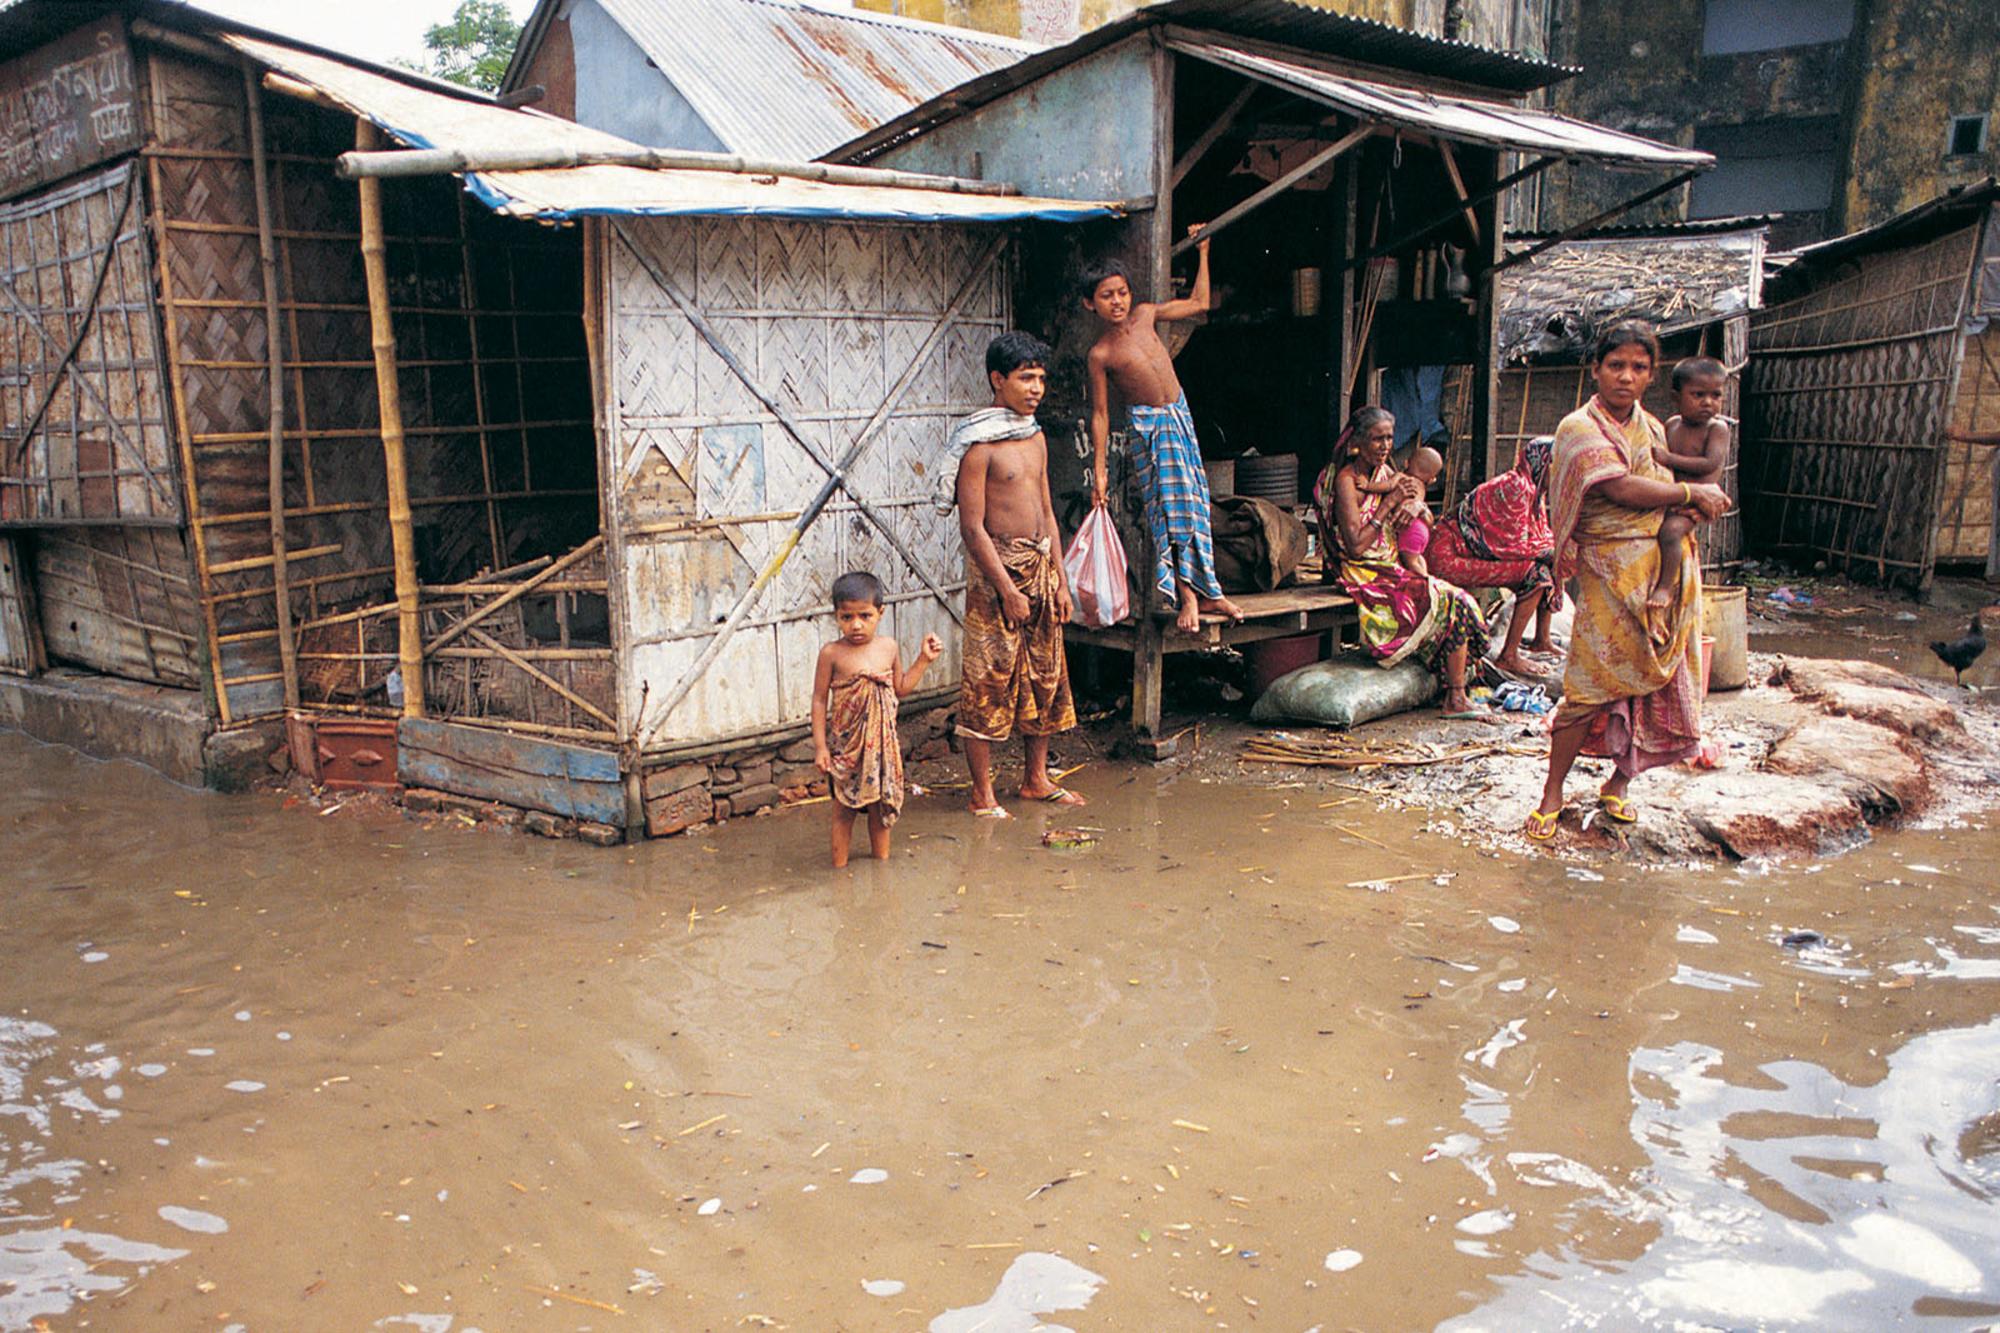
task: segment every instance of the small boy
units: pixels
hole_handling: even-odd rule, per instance
[[[941,655],[942,643],[936,634],[926,634],[910,667],[902,671],[896,641],[876,634],[883,615],[883,590],[878,578],[867,572],[848,572],[835,580],[830,594],[841,637],[824,646],[818,658],[813,688],[812,727],[817,768],[828,774],[833,817],[831,838],[832,864],[837,868],[847,865],[854,822],[861,811],[867,811],[871,853],[878,861],[889,856],[889,829],[899,815],[904,797],[904,772],[897,727],[898,701],[913,691],[931,663]]]
[[[985,361],[994,404],[959,423],[948,446],[956,478],[955,501],[968,562],[961,687],[956,728],[966,755],[971,782],[970,812],[995,819],[1008,816],[993,790],[991,748],[1018,733],[1025,737],[1026,763],[1019,794],[1025,799],[1066,806],[1083,806],[1084,798],[1058,785],[1047,770],[1050,737],[1077,724],[1065,656],[1064,628],[1071,616],[1071,598],[1060,559],[1059,534],[1049,488],[1046,440],[1033,416],[1045,394],[1050,349],[1030,334],[1013,330],[991,340]]]
[[[1720,416],[1728,372],[1718,360],[1702,357],[1677,362],[1670,379],[1677,412],[1665,425],[1666,447],[1653,450],[1656,461],[1686,483],[1716,483],[1727,461],[1731,437],[1728,424]],[[1680,584],[1686,539],[1694,528],[1697,516],[1684,509],[1670,512],[1662,521],[1658,539],[1661,553],[1659,577],[1646,602],[1649,607],[1666,608]]]
[[[1392,515],[1390,521],[1401,524],[1397,537],[1398,560],[1405,568],[1421,577],[1428,575],[1426,553],[1432,530],[1434,516],[1422,495],[1400,507],[1399,515]],[[1445,461],[1438,451],[1428,446],[1420,446],[1409,458],[1405,471],[1420,483],[1426,493],[1442,472]]]
[[[1108,491],[1106,454],[1110,428],[1109,391],[1114,388],[1127,408],[1130,445],[1144,496],[1145,517],[1156,549],[1156,581],[1159,591],[1177,605],[1176,626],[1186,634],[1197,634],[1203,612],[1241,621],[1243,612],[1223,594],[1214,567],[1209,489],[1189,407],[1157,325],[1196,316],[1211,309],[1208,240],[1199,242],[1197,275],[1188,298],[1157,303],[1135,303],[1126,270],[1116,259],[1101,260],[1086,269],[1081,284],[1082,305],[1100,320],[1100,334],[1087,356],[1090,432],[1094,448],[1092,503],[1104,506]]]

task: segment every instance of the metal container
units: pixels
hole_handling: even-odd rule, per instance
[[[1230,459],[1204,460],[1204,467],[1211,499],[1235,495],[1235,460]]]
[[[1748,679],[1747,642],[1747,591],[1742,586],[1704,585],[1702,589],[1703,632],[1714,639],[1713,662],[1708,687],[1718,690],[1731,690],[1744,688]]]
[[[1235,460],[1234,477],[1235,494],[1264,499],[1287,509],[1297,503],[1299,459],[1297,454],[1274,455],[1248,455]]]
[[[354,789],[399,790],[396,718],[340,717],[294,712],[287,719],[288,740],[295,768],[314,785],[332,789]]]

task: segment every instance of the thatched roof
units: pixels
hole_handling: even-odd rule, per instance
[[[1606,233],[1562,243],[1501,274],[1499,340],[1503,364],[1572,363],[1582,359],[1600,331],[1618,319],[1636,317],[1653,321],[1664,334],[1745,312],[1759,304],[1766,222],[1746,219],[1726,228],[1711,224],[1629,233]],[[1509,238],[1509,251],[1519,252],[1535,243],[1532,237]]]

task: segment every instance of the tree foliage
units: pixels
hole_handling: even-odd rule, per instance
[[[499,87],[522,30],[502,0],[462,0],[450,21],[428,27],[423,38],[429,54],[426,60],[413,66],[427,73],[463,85],[491,91]]]

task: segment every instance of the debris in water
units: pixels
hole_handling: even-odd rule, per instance
[[[1364,1260],[1361,1252],[1351,1249],[1338,1249],[1327,1254],[1323,1265],[1328,1271],[1336,1273],[1346,1272],[1358,1266]]]
[[[889,1177],[889,1173],[884,1169],[872,1167],[867,1167],[856,1171],[849,1179],[849,1183],[865,1185],[885,1182]]]
[[[1807,929],[1786,933],[1781,940],[1782,947],[1793,949],[1802,949],[1823,944],[1824,938],[1819,932]]]
[[[697,1213],[701,1216],[711,1216],[717,1214],[723,1204],[719,1197],[712,1197],[698,1206]]]
[[[1058,850],[1079,850],[1094,846],[1099,840],[1093,831],[1082,829],[1051,829],[1044,833],[1041,844],[1046,848]]]
[[[1488,923],[1496,930],[1506,934],[1518,933],[1521,928],[1519,923],[1508,917],[1496,915],[1488,917]]]
[[[864,1279],[861,1283],[862,1289],[869,1295],[879,1297],[890,1297],[901,1294],[907,1287],[903,1281],[892,1279]]]

